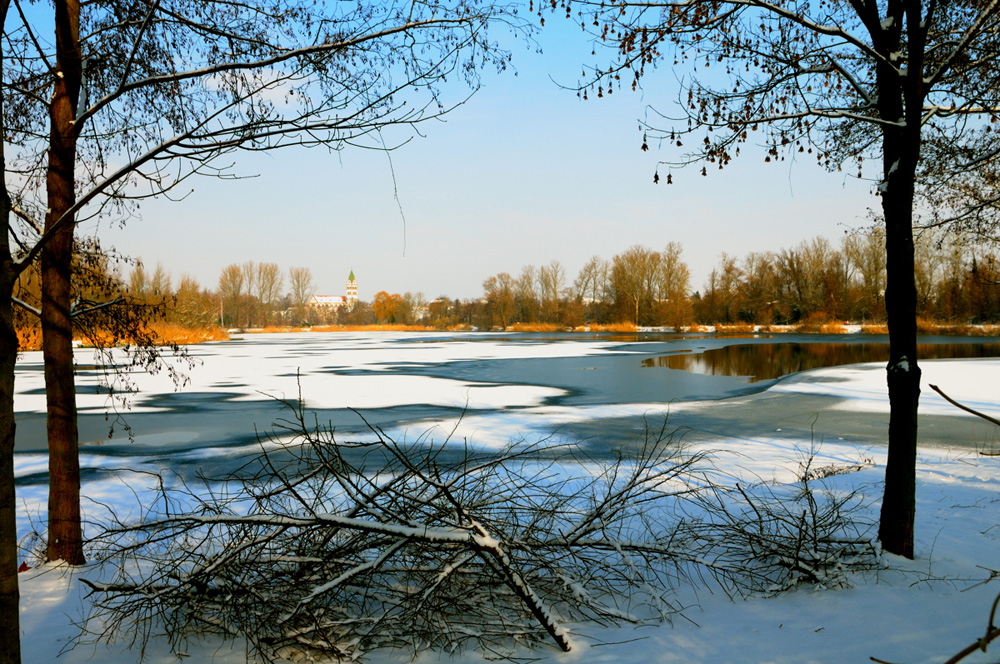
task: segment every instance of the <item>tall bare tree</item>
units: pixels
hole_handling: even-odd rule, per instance
[[[128,282],[128,290],[131,296],[141,301],[146,299],[150,292],[150,286],[149,277],[141,260],[138,260],[130,272]]]
[[[630,312],[630,318],[638,325],[651,321],[649,315],[657,295],[657,283],[659,278],[660,260],[660,253],[640,245],[635,245],[612,258],[610,273],[610,285],[616,304],[623,313]]]
[[[556,322],[559,317],[559,304],[565,285],[565,269],[558,260],[553,260],[549,265],[540,267],[538,275],[539,289],[542,318],[548,322]]]
[[[311,272],[308,268],[300,267],[293,267],[289,269],[289,281],[291,298],[297,320],[296,324],[306,320],[308,312],[307,309],[309,301],[315,293],[315,286]]]
[[[168,298],[172,295],[172,289],[171,278],[168,272],[161,263],[157,263],[156,269],[150,279],[150,286],[153,297],[161,299]]]
[[[539,304],[536,287],[538,270],[531,264],[524,266],[516,282],[515,291],[515,297],[517,310],[516,319],[521,322],[528,323],[537,321]]]
[[[677,112],[663,112],[664,125],[647,127],[650,133],[697,147],[669,164],[723,167],[738,155],[741,144],[758,140],[766,150],[765,161],[783,159],[789,153],[813,156],[821,166],[834,169],[852,164],[863,177],[865,161],[881,164],[877,187],[886,228],[887,300],[890,346],[887,379],[890,404],[889,451],[879,537],[886,550],[912,558],[915,503],[915,468],[920,370],[917,364],[913,233],[915,200],[946,180],[972,181],[1000,157],[990,122],[1000,113],[1000,82],[995,71],[1000,48],[1000,3],[995,0],[944,2],[936,0],[867,0],[804,2],[780,0],[650,0],[572,0],[565,12],[610,49],[610,63],[597,66],[581,94],[600,96],[621,87],[637,88],[662,61],[685,70]],[[961,219],[963,210],[948,213],[951,219]],[[954,202],[961,208],[969,203],[961,197]]]
[[[489,277],[482,283],[489,310],[498,326],[504,328],[509,326],[516,311],[515,290],[516,286],[515,281],[509,273],[503,272]]]
[[[609,266],[607,260],[595,255],[588,260],[581,269],[574,283],[574,287],[578,295],[583,298],[585,302],[590,303],[601,301],[606,295]]]
[[[691,322],[691,307],[689,298],[690,284],[690,272],[689,268],[682,258],[683,248],[679,242],[670,241],[660,254],[658,282],[658,298],[662,314],[660,322],[665,323],[677,328]]]
[[[274,263],[258,263],[256,273],[256,288],[262,312],[261,324],[266,327],[270,322],[271,313],[280,296],[284,281],[279,266]]]
[[[258,320],[260,313],[260,294],[258,289],[257,274],[257,264],[253,261],[246,261],[240,265],[243,275],[243,280],[248,297],[244,308],[245,314],[245,327],[254,327],[259,326]]]
[[[249,4],[202,0],[79,3],[75,0],[56,0],[52,11],[18,12],[19,20],[4,22],[5,58],[4,66],[5,124],[9,127],[13,108],[25,130],[4,136],[19,176],[14,208],[36,235],[22,245],[11,275],[41,255],[43,280],[42,319],[48,403],[51,483],[49,557],[81,562],[75,389],[72,381],[71,262],[75,222],[86,216],[112,212],[128,214],[128,196],[159,196],[193,174],[218,174],[215,159],[236,149],[258,150],[321,144],[337,149],[367,141],[373,146],[383,146],[381,132],[392,124],[406,127],[449,110],[438,87],[451,75],[475,86],[478,68],[489,63],[504,67],[507,59],[486,37],[486,22],[511,18],[499,6],[471,1],[429,5],[419,2],[324,4],[285,0]],[[30,216],[30,209],[45,210],[44,226]],[[54,27],[55,39],[43,34]]]
[[[223,325],[225,325],[225,312],[230,312],[232,324],[238,327],[240,323],[240,313],[242,300],[247,291],[247,286],[244,272],[241,266],[237,264],[232,264],[223,269],[219,279],[218,292],[222,299]]]
[[[182,275],[175,293],[173,305],[169,308],[167,316],[168,321],[177,323],[190,328],[205,328],[214,326],[219,315],[218,300],[214,294],[201,288],[197,281],[193,277]]]
[[[884,302],[886,287],[885,232],[881,227],[874,227],[866,233],[850,236],[845,242],[844,248],[858,273],[861,281],[862,305],[863,316],[870,319],[880,318],[885,309]]]
[[[773,309],[777,299],[773,255],[769,252],[750,252],[744,257],[740,271],[742,277],[739,291],[740,317],[749,322],[764,324],[769,324],[773,322]]]

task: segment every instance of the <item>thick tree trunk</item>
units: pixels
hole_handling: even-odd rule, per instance
[[[921,372],[917,360],[916,331],[916,286],[914,269],[913,210],[916,172],[921,144],[920,115],[922,94],[920,76],[920,63],[917,59],[910,64],[919,75],[907,78],[901,86],[895,73],[881,79],[887,89],[881,91],[881,99],[888,100],[882,107],[884,117],[903,120],[898,126],[885,129],[883,135],[883,170],[882,202],[886,228],[886,306],[890,348],[887,375],[890,410],[888,453],[884,494],[880,517],[879,538],[885,551],[910,558],[914,557],[915,475],[918,423],[917,419]]]
[[[914,555],[915,471],[918,424],[917,416],[921,372],[917,364],[916,343],[916,295],[912,230],[912,184],[908,192],[882,196],[886,227],[887,287],[886,294],[887,319],[889,331],[890,355],[887,367],[887,378],[890,407],[889,435],[884,494],[880,516],[879,539],[886,551],[910,558]]]
[[[13,462],[15,434],[14,405],[14,371],[18,347],[17,337],[14,331],[11,299],[15,274],[9,242],[11,203],[6,186],[4,157],[0,154],[0,215],[0,664],[20,664],[19,588],[17,574],[18,562],[17,558],[16,503]],[[6,144],[6,115],[0,98],[0,144]],[[5,22],[10,0],[0,0],[0,22]],[[0,49],[0,71],[3,71],[3,53]]]
[[[74,223],[66,223],[54,233],[42,253],[42,297],[41,316],[46,389],[49,460],[49,524],[47,558],[75,565],[84,563],[80,510],[80,474],[78,452],[78,437],[73,360],[71,310],[72,292],[71,279]],[[74,1],[56,0],[57,75],[50,107],[50,143],[47,182],[48,208],[44,231],[49,232],[75,203],[75,176],[76,142],[79,128],[74,124],[81,81],[81,57],[79,43],[79,5]]]
[[[14,406],[14,371],[18,347],[18,343],[13,324],[11,293],[13,288],[14,273],[8,244],[0,240],[0,664],[16,664],[20,663],[19,594],[17,573],[18,563],[17,557],[16,508],[13,460],[15,433]],[[0,194],[0,219],[3,223],[3,237],[6,238],[10,215],[10,202],[5,185]]]
[[[924,34],[922,3],[916,0],[909,3],[891,2],[886,15],[894,19],[878,26],[872,37],[887,60],[877,66],[879,113],[884,120],[895,123],[883,127],[883,179],[881,189],[886,231],[886,307],[890,348],[887,377],[890,411],[888,453],[884,494],[880,517],[879,539],[885,551],[910,558],[914,557],[915,479],[918,423],[917,419],[921,372],[917,362],[916,337],[916,286],[914,270],[913,208],[917,166],[920,158],[923,96],[923,70]],[[907,66],[903,74],[890,65],[904,49],[907,55]]]

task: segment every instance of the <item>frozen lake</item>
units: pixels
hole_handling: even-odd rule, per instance
[[[454,430],[454,439],[489,448],[519,437],[560,436],[596,456],[634,444],[647,419],[659,424],[669,411],[671,428],[682,427],[688,440],[752,439],[775,434],[879,446],[885,439],[887,403],[884,393],[885,338],[855,335],[838,337],[799,335],[732,337],[673,334],[304,333],[247,335],[230,341],[190,347],[194,367],[181,366],[189,381],[178,389],[165,374],[126,373],[137,389],[124,409],[109,399],[102,385],[108,378],[95,366],[92,350],[77,350],[81,445],[85,469],[119,464],[110,457],[139,457],[154,465],[186,466],[208,472],[222,471],[283,413],[276,398],[296,399],[300,385],[307,408],[323,423],[332,423],[341,439],[365,436],[367,427],[359,414],[397,439],[442,441]],[[25,353],[18,365],[16,385],[18,476],[21,485],[46,481],[40,453],[45,451],[44,386],[40,353]],[[965,446],[983,443],[987,428],[955,412],[925,387],[922,403],[921,443]],[[926,357],[993,357],[1000,353],[997,339],[925,338],[920,352]],[[844,369],[818,368],[848,364],[872,386],[863,394],[839,386]],[[939,383],[956,397],[970,381],[958,384]],[[131,429],[132,441],[124,432],[120,415]],[[933,361],[927,361],[924,374],[932,373]],[[963,395],[975,406],[975,394]]]
[[[807,456],[819,467],[857,469],[824,480],[837,496],[858,490],[864,498],[859,523],[876,523],[884,469],[888,404],[885,392],[884,339],[862,336],[709,337],[697,335],[550,335],[339,333],[329,334],[259,335],[192,347],[189,382],[178,390],[166,375],[128,374],[138,388],[125,415],[135,438],[130,443],[119,425],[109,441],[108,400],[90,350],[79,349],[77,359],[82,431],[84,528],[93,530],[111,508],[127,520],[147,512],[162,481],[197,486],[196,474],[219,476],[237,469],[257,448],[254,428],[265,432],[283,411],[267,394],[295,399],[300,384],[307,407],[321,420],[335,423],[340,441],[367,435],[355,408],[397,440],[469,442],[483,455],[513,439],[535,440],[552,435],[581,449],[562,469],[587,473],[600,464],[569,465],[582,458],[603,458],[640,442],[645,424],[680,429],[692,452],[705,452],[706,469],[725,482],[797,482]],[[632,664],[648,661],[651,653],[664,662],[801,662],[808,652],[813,660],[841,664],[878,656],[893,661],[943,662],[956,648],[982,635],[977,616],[985,617],[997,589],[984,581],[997,549],[998,458],[977,453],[1000,451],[996,428],[960,412],[926,387],[931,382],[967,405],[999,418],[997,339],[923,339],[924,374],[917,473],[916,561],[893,558],[874,574],[852,574],[847,589],[815,589],[742,602],[701,587],[681,591],[692,618],[669,625],[610,628],[580,625],[578,661]],[[44,565],[19,576],[26,662],[133,662],[138,655],[125,644],[78,646],[56,657],[77,635],[76,621],[89,603],[78,577],[96,572]],[[43,388],[40,354],[27,352],[19,364],[17,379],[17,527],[21,544],[30,550],[48,517]],[[247,656],[241,643],[191,640],[190,661],[244,662]],[[154,639],[146,656],[152,661],[176,661],[164,639]],[[546,663],[568,661],[551,648],[523,653]],[[399,664],[408,654],[375,652],[374,664]],[[488,661],[473,652],[462,657],[427,656],[443,662]],[[589,647],[590,636],[609,645]]]

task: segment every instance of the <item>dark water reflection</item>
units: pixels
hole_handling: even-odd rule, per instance
[[[742,344],[710,349],[698,354],[672,354],[642,360],[642,367],[663,367],[708,375],[735,376],[748,376],[750,382],[775,379],[788,374],[818,368],[868,362],[888,362],[889,343],[793,343]],[[1000,343],[923,343],[918,345],[918,359],[939,359],[1000,357]]]

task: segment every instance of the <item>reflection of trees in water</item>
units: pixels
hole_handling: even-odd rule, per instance
[[[734,345],[705,351],[695,355],[667,355],[643,360],[642,367],[664,367],[709,375],[748,376],[751,382],[774,379],[787,374],[818,368],[866,362],[888,362],[889,345],[884,343],[767,343]],[[919,359],[939,359],[1000,357],[1000,343],[946,343],[942,344],[918,344]]]

